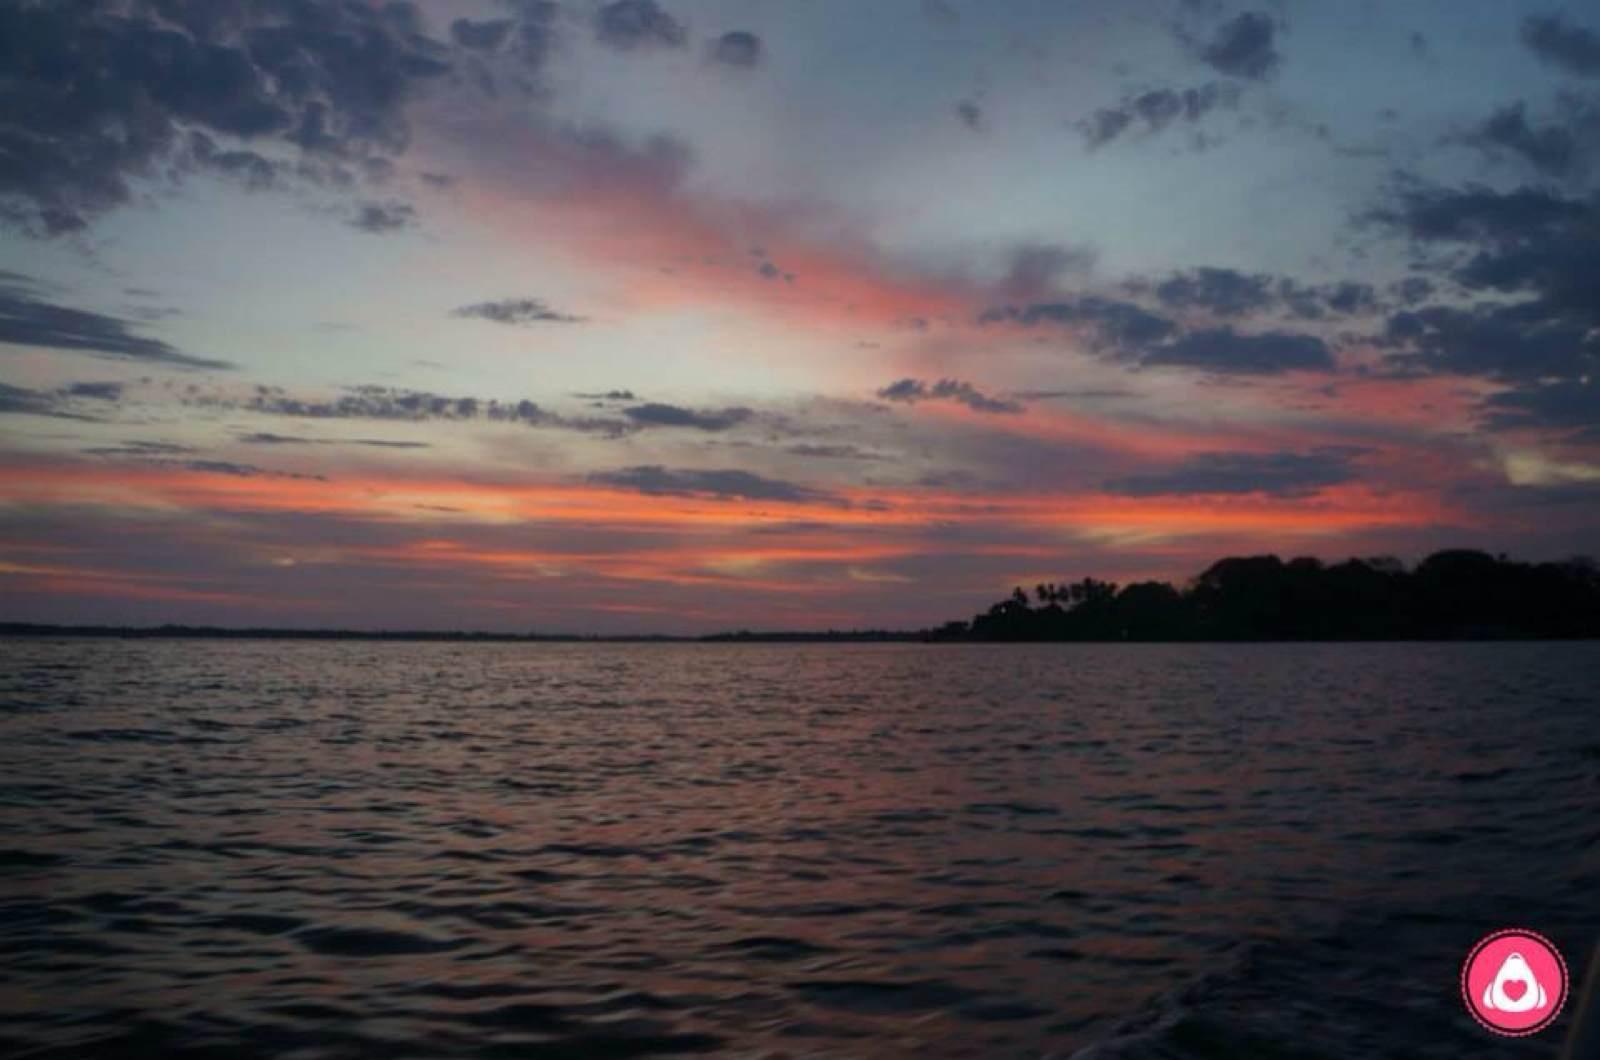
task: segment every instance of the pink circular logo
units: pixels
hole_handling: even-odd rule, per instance
[[[1557,949],[1545,937],[1526,929],[1503,929],[1484,937],[1473,947],[1462,969],[1461,984],[1467,1009],[1481,1025],[1498,1034],[1518,1037],[1536,1034],[1554,1022],[1566,1001],[1569,985],[1566,965]]]

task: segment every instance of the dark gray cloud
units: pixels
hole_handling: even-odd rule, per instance
[[[730,31],[717,38],[711,46],[710,55],[714,61],[729,66],[739,68],[751,68],[759,65],[763,55],[763,44],[761,38],[753,33],[745,31]]]
[[[1600,77],[1600,34],[1581,26],[1571,24],[1560,14],[1525,17],[1521,27],[1521,38],[1525,45],[1546,61],[1570,73],[1588,77]]]
[[[873,460],[879,458],[877,454],[864,450],[857,446],[846,444],[820,444],[802,443],[789,446],[784,451],[792,455],[810,458],[838,460]]]
[[[185,400],[196,407],[241,411],[311,420],[367,420],[401,422],[498,422],[578,432],[616,438],[646,430],[681,428],[720,433],[753,419],[754,411],[741,407],[701,410],[651,402],[622,409],[622,418],[606,416],[583,417],[558,414],[530,400],[507,400],[437,394],[431,392],[370,385],[350,387],[332,398],[298,397],[279,387],[259,385],[249,397],[240,398],[224,395],[195,395]],[[361,444],[384,444],[369,440]]]
[[[249,400],[237,401],[224,398],[196,399],[196,404],[308,419],[364,419],[419,422],[428,420],[461,421],[482,419],[538,425],[559,422],[559,418],[527,399],[515,402],[441,395],[428,392],[368,385],[348,388],[344,393],[330,400],[313,400],[297,398],[278,387],[260,386]]]
[[[1193,124],[1215,109],[1231,107],[1237,103],[1238,93],[1234,86],[1211,84],[1179,90],[1167,88],[1151,90],[1127,96],[1115,106],[1098,110],[1093,116],[1077,124],[1089,147],[1096,148],[1106,145],[1136,126],[1148,135],[1159,132],[1176,122]]]
[[[1290,371],[1332,371],[1335,366],[1331,351],[1323,340],[1311,335],[1274,331],[1252,334],[1239,333],[1228,327],[1191,332],[1171,342],[1148,350],[1139,363],[1146,366],[1176,366],[1199,369],[1221,374],[1274,374]]]
[[[120,400],[124,389],[123,384],[116,382],[79,382],[68,385],[62,392],[64,396],[114,402]]]
[[[450,30],[452,38],[455,42],[465,48],[476,51],[494,51],[499,49],[509,36],[515,25],[514,20],[506,19],[476,21],[465,19],[458,19],[451,23]]]
[[[1201,267],[1188,272],[1176,273],[1155,287],[1154,293],[1165,306],[1178,309],[1202,309],[1221,316],[1235,316],[1258,312],[1276,304],[1278,297],[1271,278],[1264,274],[1245,274],[1232,269]]]
[[[1094,296],[1082,296],[1051,302],[1036,303],[1024,306],[1002,306],[989,308],[980,315],[980,323],[988,324],[1014,322],[1029,327],[1045,324],[1088,326],[1096,332],[1099,348],[1121,353],[1133,352],[1168,338],[1177,330],[1177,323],[1133,303]]]
[[[1572,175],[1580,168],[1585,156],[1578,130],[1566,124],[1554,123],[1536,127],[1528,121],[1526,104],[1519,101],[1503,108],[1486,119],[1469,137],[1469,141],[1492,153],[1505,152],[1524,160],[1539,172],[1549,177],[1564,178]],[[1597,131],[1592,127],[1582,131],[1592,135]],[[1583,124],[1596,125],[1600,123],[1591,121]]]
[[[736,469],[671,469],[658,465],[643,465],[589,475],[589,481],[655,495],[711,496],[721,499],[740,499],[796,503],[834,500],[831,494],[786,481],[773,479]]]
[[[1272,374],[1288,371],[1332,371],[1336,363],[1327,342],[1314,335],[1269,328],[1243,332],[1231,327],[1195,328],[1133,302],[1089,295],[1021,306],[994,306],[979,315],[980,324],[1012,322],[1031,327],[1049,323],[1086,330],[1092,351],[1113,359],[1148,367],[1175,366],[1228,374]],[[1329,313],[1368,314],[1381,307],[1376,291],[1369,285],[1349,282],[1313,288],[1263,274],[1244,274],[1231,269],[1201,268],[1173,274],[1163,281],[1132,280],[1125,288],[1138,295],[1153,298],[1177,312],[1201,312],[1216,317],[1260,317],[1272,313],[1319,319]]]
[[[1125,287],[1130,293],[1152,296],[1167,309],[1180,312],[1200,312],[1219,317],[1286,315],[1301,319],[1322,319],[1332,315],[1370,315],[1383,309],[1385,301],[1371,284],[1348,281],[1321,285],[1305,285],[1289,277],[1278,277],[1265,273],[1244,273],[1230,268],[1202,267],[1170,274],[1166,279],[1156,281],[1141,279],[1128,282]],[[1402,300],[1399,283],[1389,294],[1392,299]],[[1414,281],[1406,289],[1415,292]]]
[[[523,326],[538,323],[581,323],[584,318],[559,312],[551,308],[541,300],[533,298],[508,298],[463,306],[455,309],[451,315],[460,318],[474,318],[505,325]]]
[[[653,0],[614,0],[600,7],[595,16],[595,28],[597,39],[612,47],[626,50],[649,46],[682,47],[688,38],[684,25]]]
[[[993,414],[1016,414],[1024,411],[1024,406],[1013,400],[997,398],[986,394],[970,383],[946,378],[930,384],[918,379],[906,378],[879,389],[876,396],[885,400],[910,404],[926,401],[947,401],[963,405],[977,412]]]
[[[1353,462],[1362,450],[1345,447],[1330,447],[1304,452],[1219,452],[1195,454],[1170,469],[1121,477],[1107,481],[1103,487],[1109,492],[1133,496],[1150,496],[1176,494],[1243,494],[1254,493],[1291,498],[1309,496],[1322,489],[1353,480],[1357,474]]]
[[[207,172],[236,182],[248,190],[259,191],[274,187],[290,170],[281,163],[269,159],[254,151],[243,149],[227,149],[219,146],[215,139],[203,132],[196,130],[189,133],[187,140],[190,156],[179,160],[180,165]]]
[[[1209,43],[1201,49],[1201,59],[1221,73],[1238,78],[1261,79],[1270,75],[1280,64],[1280,56],[1274,46],[1275,24],[1271,16],[1258,12],[1244,12],[1222,25]]]
[[[0,344],[68,350],[103,358],[139,361],[177,367],[219,369],[233,367],[227,362],[190,356],[162,341],[137,335],[130,330],[127,322],[110,316],[60,305],[38,298],[28,286],[0,278]]]
[[[96,447],[83,450],[84,454],[104,456],[160,457],[194,453],[199,451],[192,447],[175,443],[146,441],[142,440],[127,440],[118,445]]]
[[[1550,235],[1584,219],[1592,208],[1582,203],[1545,190],[1525,187],[1502,193],[1478,185],[1457,189],[1423,187],[1401,191],[1394,207],[1373,211],[1370,218],[1393,227],[1416,241],[1484,241],[1498,244]]]
[[[1116,108],[1105,108],[1098,111],[1090,118],[1080,122],[1079,127],[1090,147],[1099,147],[1116,139],[1133,124],[1133,115],[1127,110]]]
[[[255,445],[339,445],[396,449],[414,449],[431,448],[430,444],[424,442],[358,438],[354,439],[336,439],[281,435],[268,432],[255,432],[240,436],[239,441],[244,444]]]
[[[1400,370],[1473,375],[1520,383],[1581,378],[1600,371],[1600,204],[1529,188],[1504,193],[1471,187],[1457,190],[1419,189],[1401,195],[1397,206],[1376,216],[1427,251],[1442,247],[1451,255],[1443,266],[1452,280],[1479,301],[1417,306],[1392,315],[1378,341],[1392,350],[1389,361]]]
[[[8,118],[0,137],[0,204],[5,218],[39,235],[81,231],[97,214],[130,201],[134,180],[204,168],[226,171],[256,185],[270,183],[280,170],[261,145],[298,152],[297,173],[345,182],[385,172],[385,159],[406,149],[410,132],[403,109],[418,87],[449,72],[449,48],[424,36],[414,5],[342,3],[320,0],[128,0],[124,4],[87,0],[73,3],[6,3],[0,7],[0,109]],[[237,146],[216,148],[217,139]]]
[[[1387,358],[1393,366],[1407,372],[1482,376],[1504,381],[1529,381],[1553,377],[1570,378],[1597,364],[1600,347],[1589,335],[1587,325],[1566,318],[1539,319],[1525,306],[1487,304],[1466,308],[1439,305],[1401,311],[1390,317],[1378,343],[1395,351]]]
[[[95,417],[75,412],[64,406],[58,394],[33,390],[0,383],[0,415],[33,415],[54,418],[84,421],[94,421]]]
[[[151,466],[171,468],[202,473],[244,478],[265,477],[303,480],[328,481],[325,476],[269,469],[251,464],[206,458],[194,459],[176,459],[173,455],[197,452],[191,447],[167,443],[134,441],[123,445],[85,449],[83,453]]]
[[[725,431],[749,420],[754,414],[750,408],[732,407],[715,410],[697,410],[661,403],[647,403],[622,410],[631,422],[642,427],[679,427],[711,432]]]
[[[1573,431],[1577,440],[1588,443],[1600,443],[1600,376],[1549,382],[1532,382],[1491,395],[1481,406],[1485,425],[1492,429],[1552,429]]]
[[[325,476],[271,470],[254,465],[220,460],[201,459],[176,462],[177,465],[187,470],[238,477],[256,477],[260,476],[321,481],[326,481]],[[158,463],[168,464],[175,463],[169,461],[158,461]]]
[[[1404,305],[1413,306],[1427,300],[1432,297],[1436,290],[1435,284],[1425,277],[1414,276],[1398,282],[1395,286],[1394,292],[1397,299]]]
[[[381,203],[370,202],[360,205],[349,222],[351,226],[371,234],[386,234],[408,228],[416,223],[416,211],[410,205],[398,202]]]

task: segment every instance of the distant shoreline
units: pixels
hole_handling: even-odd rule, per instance
[[[958,644],[1072,643],[1215,644],[1278,643],[1324,643],[1581,642],[1600,640],[1600,635],[1528,635],[1499,630],[1441,635],[1338,637],[1087,637],[1070,640],[950,638],[933,630],[911,631],[740,632],[699,635],[637,634],[631,635],[563,634],[427,631],[383,631],[169,626],[127,627],[0,623],[0,638],[51,639],[330,641],[470,643],[646,644],[900,643]]]
[[[1021,587],[973,618],[918,630],[729,631],[700,635],[615,635],[526,632],[240,628],[168,624],[146,627],[0,622],[0,637],[327,640],[475,643],[1301,643],[1545,641],[1600,639],[1600,563],[1580,556],[1560,563],[1527,564],[1475,550],[1454,549],[1433,553],[1412,569],[1389,557],[1355,558],[1329,565],[1311,556],[1285,562],[1273,554],[1220,559],[1181,588],[1154,580],[1123,586],[1090,578],[1071,583],[1036,585],[1032,597]]]
[[[328,629],[254,628],[166,625],[151,627],[131,627],[21,623],[0,623],[0,637],[95,639],[326,640],[474,643],[711,643],[736,642],[912,642],[932,639],[931,634],[923,631],[732,632],[701,635],[639,634],[624,635],[580,634],[501,633],[482,631],[437,631],[417,630],[373,631]]]

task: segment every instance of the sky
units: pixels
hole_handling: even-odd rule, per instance
[[[957,0],[0,0],[0,621],[628,633],[928,626],[978,611],[1017,585],[1094,578],[1184,580],[1224,555],[1400,556],[1468,546],[1539,561],[1600,552],[1600,7],[1488,0],[1310,2]]]

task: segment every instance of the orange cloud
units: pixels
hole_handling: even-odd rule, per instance
[[[838,491],[839,499],[787,503],[635,493],[599,485],[538,482],[475,482],[442,478],[373,477],[330,481],[213,474],[183,469],[64,462],[11,468],[0,488],[0,499],[14,503],[96,505],[107,508],[308,512],[420,525],[444,525],[460,519],[490,523],[573,524],[620,530],[668,530],[690,534],[737,532],[804,519],[820,520],[837,529],[910,531],[948,524],[986,525],[997,529],[1060,528],[1094,533],[1110,531],[1178,536],[1224,530],[1258,535],[1330,533],[1362,527],[1419,526],[1460,519],[1434,493],[1383,491],[1355,483],[1332,488],[1311,499],[1242,495],[1137,498],[1096,493],[1018,494],[965,494],[945,490],[852,488]],[[776,562],[802,561],[825,553],[841,561],[866,562],[896,555],[892,547],[858,541],[845,547],[830,539],[826,546],[789,544],[718,552],[719,556]],[[421,504],[452,509],[448,514],[425,510]],[[447,555],[449,544],[422,545]]]
[[[634,308],[693,306],[755,310],[808,326],[835,329],[890,325],[914,318],[971,317],[977,291],[957,280],[932,278],[893,264],[844,219],[801,209],[781,209],[693,197],[678,190],[670,164],[642,155],[629,155],[607,141],[588,141],[555,131],[518,127],[514,123],[492,131],[506,160],[463,185],[459,201],[495,238],[516,240],[547,255],[552,248],[600,267],[622,280],[616,296]]]

